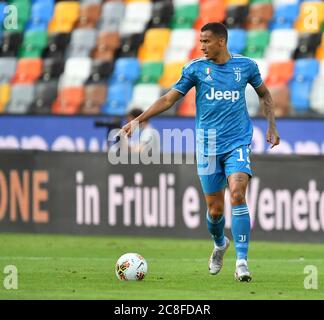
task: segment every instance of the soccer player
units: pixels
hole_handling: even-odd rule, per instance
[[[227,48],[227,41],[228,35],[226,27],[220,23],[208,23],[202,27],[200,35],[201,49],[205,57],[193,60],[184,66],[181,77],[171,90],[155,102],[134,121],[142,122],[168,109],[195,85],[196,91],[196,145],[197,167],[208,210],[206,216],[207,227],[214,243],[214,248],[209,261],[209,273],[216,276],[222,268],[224,252],[228,249],[230,241],[224,234],[225,219],[224,214],[224,200],[225,186],[229,187],[232,210],[232,234],[237,256],[235,272],[235,278],[240,281],[251,281],[252,277],[248,267],[247,261],[250,233],[250,219],[245,197],[247,187],[249,180],[252,175],[249,156],[253,127],[247,111],[245,96],[245,89],[248,83],[252,85],[259,96],[260,104],[268,120],[267,141],[271,144],[271,148],[279,144],[280,140],[276,127],[274,113],[274,104],[268,89],[262,81],[257,64],[248,57],[230,53]],[[121,130],[121,134],[131,135],[135,123],[129,122]]]

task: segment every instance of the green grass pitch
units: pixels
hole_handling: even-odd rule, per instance
[[[324,299],[324,245],[316,244],[302,244],[263,242],[251,241],[249,256],[249,266],[253,276],[253,281],[249,283],[239,283],[233,279],[235,259],[233,242],[225,256],[223,269],[219,275],[213,276],[208,274],[207,262],[212,249],[212,241],[204,240],[100,236],[73,236],[18,234],[0,234],[0,299],[116,299],[121,300],[140,299],[153,300],[174,299],[194,300],[203,299],[230,299]],[[132,282],[120,281],[116,278],[114,267],[118,257],[127,252],[137,252],[143,255],[148,263],[148,273],[144,281]],[[4,288],[5,275],[4,268],[8,265],[15,265],[18,270],[18,290],[8,290]],[[317,289],[305,289],[304,280],[310,275],[303,270],[309,264],[317,269]]]

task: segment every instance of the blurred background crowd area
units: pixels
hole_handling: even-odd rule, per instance
[[[84,0],[78,1],[30,0],[9,0],[0,2],[0,112],[4,114],[61,114],[65,115],[96,114],[123,116],[135,107],[145,109],[168,90],[179,78],[183,65],[190,60],[201,56],[199,39],[200,29],[206,23],[215,21],[222,22],[229,28],[228,46],[230,51],[251,57],[258,63],[262,77],[270,89],[276,104],[276,116],[324,117],[324,1],[274,0],[170,0],[148,1],[131,0],[119,1]],[[183,117],[195,115],[195,92],[193,88],[185,97],[164,114]],[[248,110],[251,116],[261,115],[258,99],[252,87],[248,85],[246,92]]]

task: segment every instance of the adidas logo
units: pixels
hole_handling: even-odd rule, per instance
[[[207,81],[212,81],[213,80],[211,76],[209,75],[204,79]]]

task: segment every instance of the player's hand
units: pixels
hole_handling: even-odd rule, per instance
[[[124,137],[129,137],[131,136],[138,125],[138,122],[136,121],[131,121],[124,125],[118,133],[117,136]]]
[[[268,128],[266,139],[267,137],[267,142],[271,144],[271,149],[275,146],[280,144],[280,137],[276,128],[271,126],[269,129]]]

